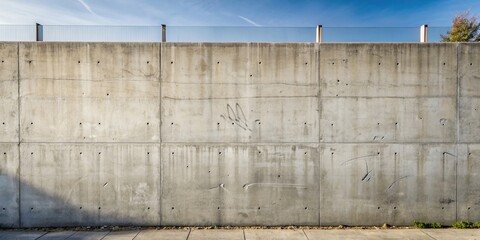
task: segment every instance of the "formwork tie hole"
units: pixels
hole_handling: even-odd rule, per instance
[[[149,64],[149,61],[147,61],[147,64]]]
[[[149,122],[147,122],[147,125],[149,125]]]
[[[175,62],[171,61],[171,65],[172,64]]]
[[[97,61],[97,64],[101,63],[99,62],[101,61]]]
[[[78,61],[79,65],[81,62],[82,61]]]
[[[395,210],[398,208],[396,207],[392,208]]]
[[[151,153],[147,152],[147,156],[148,155]]]
[[[303,209],[308,210],[308,207],[306,207]]]
[[[377,207],[377,209],[380,209],[380,207]]]
[[[2,125],[5,125],[5,122],[2,122]]]

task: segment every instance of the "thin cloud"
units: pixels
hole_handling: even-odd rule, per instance
[[[257,23],[252,20],[242,16],[238,15],[238,17],[247,22],[253,25],[254,26],[259,27],[263,26]]]
[[[84,6],[86,10],[90,12],[92,14],[96,15],[92,10],[88,4],[87,4],[82,0],[77,0],[78,2]]]

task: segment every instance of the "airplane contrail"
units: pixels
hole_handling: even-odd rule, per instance
[[[87,11],[88,11],[92,14],[96,15],[89,6],[90,5],[86,4],[83,0],[76,0],[83,5]]]
[[[258,24],[252,20],[242,16],[238,15],[238,17],[247,22],[255,26],[260,27],[262,26],[259,24]]]

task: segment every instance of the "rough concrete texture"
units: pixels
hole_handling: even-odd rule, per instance
[[[0,165],[0,214],[0,226],[133,225],[379,225],[383,224],[410,225],[414,220],[447,224],[459,220],[480,221],[479,211],[480,101],[479,86],[480,44],[365,44],[239,43],[0,43],[0,153],[6,152]]]
[[[159,116],[159,96],[160,92],[159,79],[160,69],[159,44],[103,43],[67,43],[61,44],[39,43],[21,43],[19,53],[20,68],[21,132],[21,141],[26,142],[158,142],[160,121]],[[47,111],[43,110],[45,106],[49,106]]]
[[[18,142],[19,133],[18,124],[18,116],[19,118],[18,109],[18,43],[0,43],[0,142]]]
[[[68,226],[91,225],[101,225],[106,223],[118,225],[159,225],[160,172],[159,159],[159,146],[152,144],[50,144],[27,143],[22,145],[21,153],[21,191],[22,199],[21,210],[22,226],[53,226],[64,225]]]
[[[318,154],[316,146],[244,145],[205,145],[199,146],[169,145],[162,145],[162,223],[166,225],[186,226],[211,225],[288,225],[294,222],[299,225],[318,225],[319,195],[318,172]]]

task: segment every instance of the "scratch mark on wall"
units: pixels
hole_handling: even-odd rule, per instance
[[[392,182],[391,184],[387,189],[387,190],[392,188],[393,187],[395,183],[399,182],[399,181],[407,178],[411,176],[412,175],[408,175],[401,177]]]
[[[219,116],[223,118],[223,119],[232,121],[232,124],[237,126],[246,131],[253,131],[249,127],[247,119],[243,110],[241,106],[237,103],[236,102],[235,109],[234,111],[233,107],[229,104],[227,104],[227,112],[226,114],[222,114]]]

